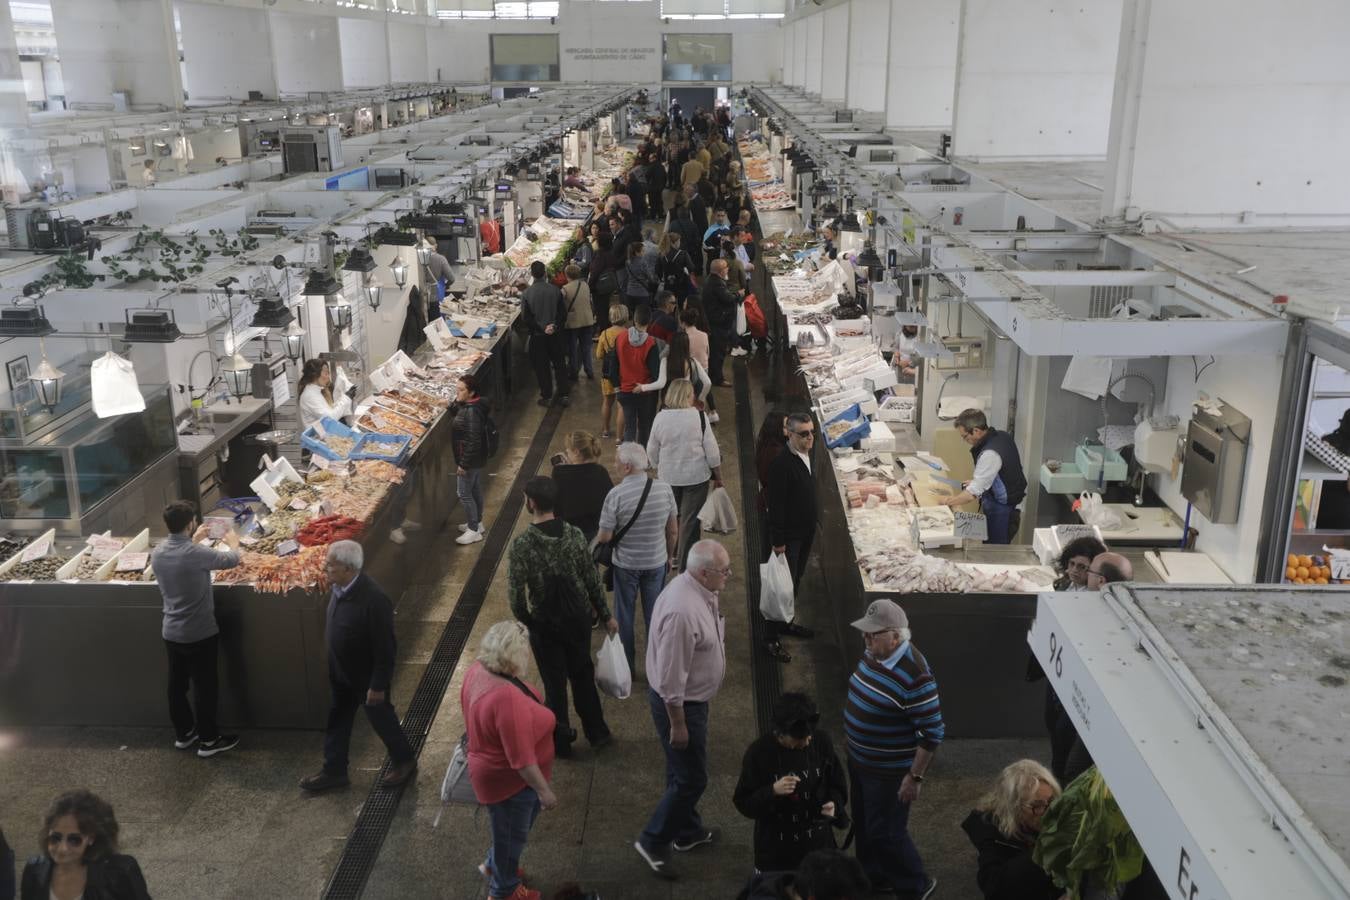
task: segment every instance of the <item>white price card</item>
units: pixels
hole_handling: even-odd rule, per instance
[[[442,352],[451,349],[454,345],[453,337],[443,318],[437,318],[425,327],[424,331],[435,350]]]
[[[1099,538],[1096,526],[1084,524],[1054,525],[1053,530],[1062,546],[1074,540],[1085,537]]]
[[[149,552],[138,552],[134,553],[124,553],[118,560],[116,570],[120,572],[133,571],[144,571],[148,564],[149,558]]]
[[[281,556],[285,556],[295,554],[299,552],[300,546],[296,540],[287,540],[278,544],[276,551],[276,555]]]
[[[274,409],[283,405],[288,402],[291,397],[289,380],[286,372],[284,371],[272,380],[271,385],[271,391],[272,395],[271,399]]]
[[[20,562],[29,562],[34,560],[43,558],[48,555],[52,547],[53,539],[50,535],[26,547],[20,558]]]
[[[297,511],[304,511],[309,509],[309,504],[299,498],[293,498],[289,504],[289,509]]]
[[[1323,546],[1322,550],[1330,555],[1331,580],[1337,581],[1350,579],[1350,551]]]
[[[988,534],[986,517],[982,514],[965,512],[953,509],[954,521],[954,535],[959,538],[975,540],[987,540]]]

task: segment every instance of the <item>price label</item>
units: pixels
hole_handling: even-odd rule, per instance
[[[318,506],[317,515],[321,517],[332,515],[334,511],[332,500],[324,499],[319,501]]]
[[[328,470],[330,466],[330,460],[316,454],[311,456],[311,463],[315,468],[323,470]]]
[[[309,509],[309,504],[299,498],[293,498],[289,504],[289,509],[297,511],[304,511]]]
[[[137,552],[133,553],[125,553],[119,559],[116,568],[118,572],[139,571],[144,571],[148,564],[149,558],[149,552]]]
[[[259,541],[255,538],[246,536],[239,539],[240,544],[244,546],[251,546],[255,545]]]
[[[20,562],[28,562],[46,557],[49,554],[52,547],[53,539],[50,535],[26,547],[20,558]]]
[[[954,521],[954,535],[959,538],[984,541],[988,538],[987,526],[987,518],[982,514],[965,512],[953,509]]]
[[[291,395],[289,382],[286,371],[284,371],[274,378],[271,383],[272,401],[274,409],[279,407],[289,401]]]
[[[277,556],[285,556],[297,554],[300,550],[300,546],[297,541],[291,539],[279,543],[276,550]]]
[[[91,558],[97,562],[101,563],[106,562],[119,552],[121,546],[99,545],[101,546],[92,547],[89,552]]]
[[[1350,555],[1342,555],[1338,554],[1331,557],[1331,579],[1340,580],[1350,579]]]

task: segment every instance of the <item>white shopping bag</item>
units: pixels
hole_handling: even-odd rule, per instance
[[[766,620],[781,622],[791,622],[795,613],[795,601],[792,575],[785,555],[771,552],[768,562],[760,565],[761,594],[760,601],[760,611]]]
[[[102,418],[144,411],[146,404],[135,375],[134,367],[130,360],[109,351],[91,364],[90,380],[92,408],[97,418]]]
[[[749,334],[749,329],[746,315],[743,303],[738,303],[736,310],[736,335],[741,336]]]
[[[736,530],[737,522],[733,503],[728,493],[724,487],[716,487],[708,496],[698,515],[703,528],[711,532],[724,533],[730,533]]]
[[[1078,504],[1080,517],[1085,524],[1096,526],[1105,531],[1114,531],[1123,527],[1124,521],[1118,512],[1106,507],[1100,494],[1093,492],[1081,492]]]
[[[619,637],[615,634],[607,636],[597,654],[595,673],[596,683],[601,692],[617,699],[626,699],[631,695],[632,680],[623,645]]]

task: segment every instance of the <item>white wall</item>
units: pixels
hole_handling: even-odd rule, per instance
[[[417,82],[430,80],[431,75],[428,70],[428,47],[424,32],[431,30],[418,26],[390,20],[387,25],[390,80],[395,83],[406,82]]]
[[[1184,427],[1191,414],[1191,405],[1200,390],[1229,404],[1253,420],[1238,523],[1231,525],[1213,525],[1197,512],[1192,511],[1191,526],[1199,530],[1196,548],[1205,552],[1237,583],[1251,583],[1254,579],[1265,486],[1279,398],[1279,373],[1282,363],[1279,357],[1225,356],[1216,358],[1215,364],[1204,372],[1197,385],[1193,361],[1188,357],[1172,358],[1169,367],[1166,394],[1166,412],[1180,417]],[[1180,476],[1175,480],[1165,476],[1156,476],[1158,496],[1179,516],[1184,516],[1187,502],[1180,494]]]
[[[1276,4],[1243,4],[1240,16],[1224,0],[1190,0],[1184,3],[1148,3],[1141,72],[1117,81],[1117,106],[1132,99],[1138,104],[1133,123],[1126,123],[1114,149],[1123,155],[1123,183],[1112,215],[1129,206],[1165,214],[1267,213],[1311,214],[1350,213],[1350,170],[1342,163],[1343,149],[1350,143],[1350,4],[1343,0],[1290,0]],[[1185,148],[1186,158],[1204,164],[1178,165],[1178,148]],[[1132,62],[1121,56],[1122,75]]]
[[[852,0],[850,12],[847,104],[850,108],[873,112],[884,112],[886,107],[887,62],[890,48],[889,42],[891,9],[891,0]]]
[[[276,98],[277,90],[268,17],[264,10],[181,2],[177,7],[180,19],[186,77],[185,87],[192,100],[224,98],[246,99],[250,90],[260,91],[266,99]]]
[[[849,43],[849,24],[850,4],[846,3],[826,9],[823,15],[822,38],[822,49],[821,96],[823,100],[843,102],[846,98],[848,78],[848,63],[845,56]]]
[[[426,37],[429,77],[433,80],[452,82],[471,82],[486,83],[489,78],[490,60],[489,29],[482,23],[466,23],[443,23],[438,27],[426,28]]]
[[[737,31],[733,37],[733,56],[732,77],[734,82],[781,82],[783,78],[783,43],[779,28],[758,28],[754,30]]]
[[[91,2],[84,0],[51,0],[53,22],[60,54],[68,104],[111,104],[114,91],[130,91],[132,104],[139,107],[163,106],[170,109],[180,108],[182,101],[177,49],[172,28],[171,9],[161,0],[127,0]]]
[[[343,17],[338,20],[341,52],[342,71],[344,86],[348,88],[380,87],[390,83],[390,63],[389,48],[384,21]]]
[[[819,95],[823,89],[823,58],[824,16],[817,14],[805,20],[805,76],[804,89],[809,93]]]
[[[891,128],[951,128],[961,0],[891,0],[890,33],[890,52],[887,71],[886,127]]]
[[[342,52],[337,18],[314,15],[303,16],[272,12],[268,14],[272,32],[272,42],[278,88],[282,93],[302,93],[312,91],[335,91],[343,89]]]
[[[959,156],[979,158],[1026,157],[1030,158],[1103,156],[1106,152],[1122,7],[1122,0],[1098,0],[1082,4],[1062,4],[1047,0],[962,0],[953,129],[953,152]]]
[[[810,35],[810,31],[807,20],[800,20],[795,23],[794,46],[793,54],[794,58],[796,80],[794,85],[804,90],[806,89],[808,68],[807,63],[808,52],[807,47]]]

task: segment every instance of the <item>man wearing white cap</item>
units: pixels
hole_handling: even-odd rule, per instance
[[[937,880],[927,875],[914,842],[907,832],[910,805],[918,798],[925,773],[945,733],[936,682],[924,656],[913,646],[906,613],[892,600],[882,599],[871,602],[864,616],[851,624],[862,633],[866,650],[849,682],[845,713],[851,795],[855,810],[857,857],[875,888],[892,890],[900,899],[924,900],[932,894]]]

